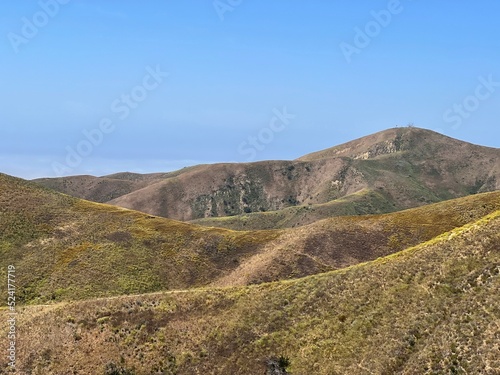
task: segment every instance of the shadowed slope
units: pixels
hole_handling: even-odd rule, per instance
[[[194,224],[232,229],[237,230],[248,230],[292,228],[313,223],[319,220],[332,217],[388,213],[397,211],[394,202],[383,192],[370,190],[365,188],[361,190],[326,203],[313,204],[294,206],[275,211],[253,213],[231,216],[206,218],[189,221]]]
[[[205,228],[163,218],[159,218],[113,206],[89,202],[51,191],[19,179],[0,174],[0,275],[5,275],[7,264],[14,264],[18,270],[18,299],[24,303],[86,298],[93,296],[114,295],[197,286],[207,284],[226,271],[235,268],[242,259],[255,252],[258,247],[277,237],[280,232],[235,232],[226,230]]]

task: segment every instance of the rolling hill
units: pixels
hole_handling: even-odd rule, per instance
[[[478,220],[397,254],[344,269],[293,280],[241,287],[203,289],[93,300],[21,308],[18,318],[18,336],[25,338],[18,343],[19,373],[48,374],[263,374],[324,375],[347,374],[498,374],[500,370],[498,331],[500,319],[500,210]],[[6,360],[3,355],[0,359],[0,368],[5,368]],[[7,328],[1,326],[2,337]]]
[[[61,179],[45,179],[36,182],[76,196],[128,208],[159,216],[211,226],[217,226],[240,230],[273,229],[306,225],[327,217],[349,215],[386,213],[473,194],[500,189],[500,149],[479,146],[453,139],[429,130],[411,127],[390,129],[291,161],[270,161],[250,163],[227,163],[195,166],[168,174],[137,176],[117,180],[111,176],[96,178],[69,177]],[[94,187],[100,183],[106,187],[105,193]]]
[[[388,130],[291,161],[201,165],[169,173],[144,175],[123,173],[102,177],[80,176],[31,182],[0,174],[0,277],[6,279],[7,265],[15,265],[18,311],[16,319],[18,374],[273,374],[496,374],[500,372],[498,329],[500,320],[500,231],[499,150],[473,145],[418,128],[400,128]],[[5,355],[0,358],[0,374],[8,371]],[[0,303],[0,314],[6,311],[6,301]],[[5,324],[0,330],[4,337],[8,330]],[[7,351],[5,339],[0,349]]]
[[[22,303],[38,303],[197,287],[212,285],[245,285],[299,277],[334,270],[387,255],[427,240],[500,209],[500,192],[486,193],[390,214],[370,216],[335,217],[298,228],[261,231],[235,231],[217,228],[208,228],[149,215],[113,206],[86,201],[55,192],[32,183],[0,174],[0,276],[5,276],[7,264],[14,264],[21,270],[31,270],[19,273],[19,298]]]
[[[18,269],[18,299],[23,303],[36,303],[110,295],[117,295],[205,285],[225,273],[236,268],[241,260],[256,252],[261,245],[275,239],[280,233],[271,231],[240,232],[211,228],[205,228],[107,205],[86,201],[55,192],[26,181],[0,174],[0,276],[5,276],[7,264],[15,264]]]
[[[86,175],[56,178],[41,178],[34,181],[45,187],[76,197],[100,203],[104,203],[118,197],[125,195],[142,188],[150,184],[160,181],[170,175],[169,173],[141,174],[124,172],[102,177],[98,177]]]

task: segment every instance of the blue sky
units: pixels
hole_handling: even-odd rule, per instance
[[[82,174],[103,175],[120,171],[151,172],[172,170],[199,163],[252,161],[270,159],[291,159],[387,128],[410,123],[477,144],[500,147],[500,39],[500,2],[397,0],[384,1],[296,0],[165,0],[137,1],[57,0],[23,1],[11,0],[0,3],[0,171],[25,178]]]

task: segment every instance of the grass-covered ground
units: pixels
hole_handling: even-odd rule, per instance
[[[500,210],[471,223],[443,234],[427,242],[386,257],[344,269],[293,280],[241,287],[203,289],[93,300],[23,308],[18,318],[18,333],[21,338],[18,349],[19,373],[46,374],[265,374],[269,357],[281,358],[290,374],[498,374],[500,370]]]
[[[280,232],[261,231],[253,232],[237,232],[213,228],[205,228],[106,205],[81,200],[48,190],[22,180],[0,174],[0,277],[5,275],[7,265],[14,264],[18,270],[18,298],[23,303],[43,303],[54,301],[147,292],[204,285],[237,266],[248,254],[254,253],[259,246],[276,238]]]
[[[17,338],[17,374],[190,374],[264,374],[272,366],[282,366],[291,374],[500,374],[500,192],[475,195],[385,215],[335,217],[297,228],[265,231],[237,231],[193,225],[69,197],[15,178],[0,174],[0,277],[5,280],[8,264],[16,266]],[[7,356],[0,356],[0,373],[7,372]],[[0,351],[7,352],[7,340],[0,341]],[[6,337],[8,325],[2,325],[0,336]],[[7,318],[5,306],[0,308],[0,315]]]
[[[489,193],[386,215],[360,216],[332,218],[298,228],[268,231],[237,231],[197,226],[106,205],[81,200],[48,190],[22,180],[0,174],[0,276],[4,278],[7,265],[12,264],[18,268],[18,300],[24,304],[35,304],[96,297],[140,293],[214,285],[245,285],[300,277],[328,271],[375,259],[430,239],[442,233],[477,219],[500,208],[500,193]]]

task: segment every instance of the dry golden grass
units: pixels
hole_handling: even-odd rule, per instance
[[[92,300],[42,307],[36,306],[22,308],[18,320],[20,342],[18,348],[19,374],[104,374],[113,367],[129,374],[265,374],[267,358],[282,356],[290,361],[289,372],[294,375],[377,374],[498,374],[500,370],[499,350],[500,302],[500,210],[476,221],[393,255],[340,270],[293,280],[242,287],[204,289]],[[1,368],[5,368],[5,358],[0,358]]]
[[[63,300],[137,293],[205,285],[225,272],[233,269],[250,254],[254,253],[263,244],[275,239],[281,233],[272,231],[238,232],[214,228],[205,228],[171,220],[151,216],[117,207],[80,200],[48,190],[22,180],[0,174],[0,277],[5,276],[7,264],[14,264],[18,270],[18,297],[22,303],[43,303]]]
[[[215,228],[207,228],[147,215],[117,207],[80,200],[48,190],[18,179],[0,175],[0,277],[4,277],[7,264],[15,264],[20,271],[18,297],[23,304],[36,304],[104,296],[112,296],[205,286],[245,285],[300,277],[341,268],[387,255],[424,241],[483,216],[500,208],[500,193],[488,193],[387,215],[362,216],[333,218],[298,228],[272,231],[234,231]]]
[[[287,230],[277,239],[264,246],[261,251],[250,257],[234,270],[212,283],[217,286],[242,285],[295,278],[341,268],[388,255],[429,240],[443,233],[476,220],[500,208],[500,191],[471,196],[389,214],[330,218],[305,226]]]

